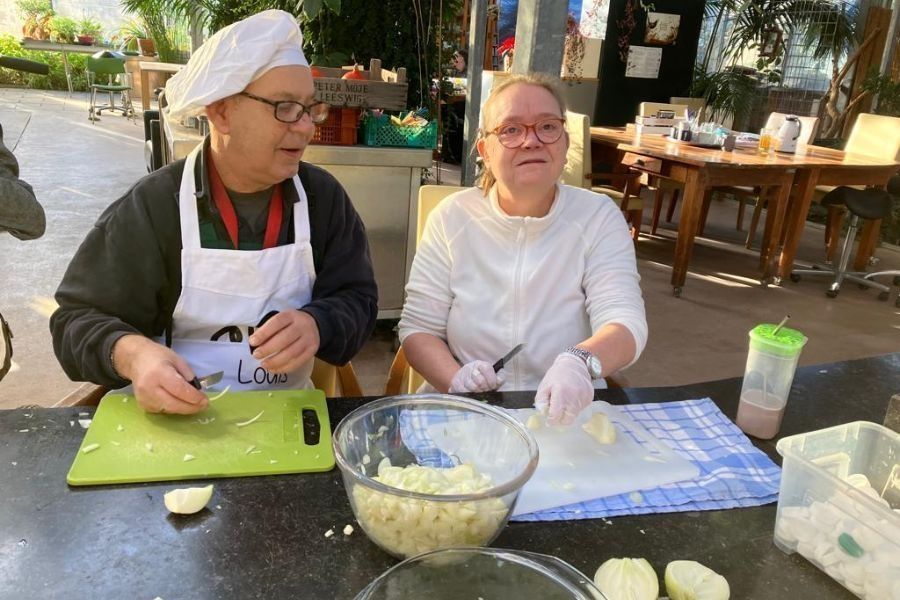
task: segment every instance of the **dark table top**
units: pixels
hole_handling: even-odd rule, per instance
[[[219,479],[209,509],[190,517],[168,515],[161,495],[174,487],[171,483],[70,488],[64,479],[85,432],[77,423],[78,414],[94,409],[21,409],[0,411],[0,598],[231,598],[351,598],[396,561],[372,544],[360,529],[348,538],[340,533],[346,523],[355,523],[339,472]],[[727,577],[735,599],[854,598],[849,592],[797,555],[786,556],[772,544],[775,505],[743,509],[619,517],[613,519],[539,523],[511,523],[492,545],[556,555],[592,577],[599,564],[610,557],[646,557],[661,577],[669,560],[697,559]],[[900,390],[900,353],[798,369],[780,435],[785,436],[857,420],[882,422],[890,396]],[[730,379],[680,387],[597,391],[597,398],[616,404],[658,402],[710,396],[729,418],[735,417],[741,379]],[[529,406],[534,394],[520,392],[477,396],[505,407]],[[366,399],[329,399],[332,426]],[[780,464],[773,441],[755,443]],[[336,535],[326,540],[323,532],[334,527]]]

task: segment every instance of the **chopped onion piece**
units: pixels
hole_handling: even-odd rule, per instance
[[[230,385],[227,385],[221,392],[214,396],[208,398],[208,401],[213,401],[217,400],[226,394],[230,389]]]
[[[170,512],[180,514],[193,514],[205,508],[212,496],[213,490],[213,485],[209,485],[204,487],[182,488],[172,490],[164,494],[164,502],[166,507]]]
[[[195,456],[191,454],[185,454],[183,458],[183,462],[186,462],[191,461],[195,459]]]
[[[352,534],[354,530],[354,528],[351,524],[347,524],[344,528],[342,533],[346,536],[348,536]]]
[[[540,415],[536,413],[531,415],[530,415],[526,421],[526,427],[531,430],[536,430],[542,427],[542,423]]]
[[[249,420],[237,423],[237,427],[243,427],[251,424],[258,420],[264,413],[266,411],[260,411],[257,415],[250,419]]]
[[[93,443],[84,447],[81,451],[86,454],[92,452],[100,447],[100,443]]]
[[[374,541],[397,555],[409,556],[440,548],[458,546],[484,546],[494,537],[507,518],[510,507],[501,499],[493,497],[480,500],[456,502],[442,502],[438,496],[484,492],[492,487],[491,478],[467,464],[444,469],[413,464],[402,468],[393,466],[386,457],[378,464],[378,475],[372,478],[387,486],[436,496],[435,500],[407,498],[373,490],[361,485],[354,486],[351,496],[359,523]]]
[[[587,422],[582,425],[582,429],[594,438],[599,444],[613,444],[616,439],[616,430],[614,426],[606,415],[602,413],[595,413]]]

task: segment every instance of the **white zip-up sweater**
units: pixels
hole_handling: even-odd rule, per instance
[[[548,214],[542,218],[509,216],[499,207],[495,187],[487,197],[476,187],[446,197],[431,213],[417,249],[406,291],[407,296],[399,326],[400,341],[417,332],[429,333],[445,341],[461,365],[477,359],[493,363],[521,341],[527,344],[505,369],[506,380],[501,390],[535,390],[556,356],[570,346],[582,342],[606,324],[619,323],[630,331],[637,347],[635,361],[645,347],[648,333],[633,244],[623,214],[609,197],[558,183],[556,198]]]

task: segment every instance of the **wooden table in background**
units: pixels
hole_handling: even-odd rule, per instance
[[[760,156],[754,149],[736,149],[732,152],[703,148],[669,140],[663,136],[640,136],[619,128],[591,127],[592,155],[596,162],[600,156],[612,157],[613,164],[625,163],[634,168],[675,180],[684,186],[671,282],[676,296],[680,296],[686,277],[694,240],[700,226],[704,196],[713,186],[759,186],[776,188],[777,192],[770,196],[767,223],[770,233],[761,252],[762,281],[764,285],[771,281],[778,282],[790,274],[801,234],[816,185],[884,185],[900,167],[897,163],[815,146],[800,147],[796,154],[774,153]],[[861,248],[873,248],[880,222],[869,223]],[[783,226],[786,233],[783,250],[777,252]]]
[[[141,76],[141,98],[142,110],[148,110],[150,107],[150,96],[151,92],[149,88],[149,72],[176,73],[185,65],[160,62],[142,61],[139,64]]]

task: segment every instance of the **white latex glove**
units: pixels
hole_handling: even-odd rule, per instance
[[[538,387],[535,399],[535,408],[541,413],[547,415],[547,424],[552,425],[571,425],[581,411],[591,404],[594,394],[594,388],[587,366],[583,360],[571,353],[560,353],[547,371]]]
[[[495,390],[503,384],[503,378],[494,372],[492,364],[485,361],[476,360],[463,365],[452,378],[448,391],[452,393],[485,392]]]

